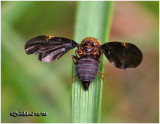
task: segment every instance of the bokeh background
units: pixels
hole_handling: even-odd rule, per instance
[[[74,51],[70,51],[59,60],[52,63],[45,63],[38,61],[38,57],[34,55],[27,56],[24,51],[24,46],[27,40],[38,35],[44,34],[57,36],[61,36],[72,39],[74,38],[74,29],[76,13],[78,2],[60,2],[56,1],[46,2],[38,2],[30,1],[26,2],[18,1],[3,1],[1,4],[1,40],[2,44],[1,55],[2,78],[1,87],[1,121],[6,123],[13,122],[29,122],[35,123],[44,122],[59,122],[63,123],[70,122],[71,96],[71,85],[70,85],[72,74],[71,76],[72,61],[71,56]],[[143,51],[143,60],[140,66],[134,69],[121,70],[114,67],[110,64],[107,59],[104,65],[104,72],[105,80],[103,86],[102,111],[101,118],[101,122],[141,122],[145,123],[150,122],[159,122],[159,1],[148,2],[150,1],[136,2],[122,1],[120,2],[114,2],[114,9],[110,37],[110,41],[117,41],[130,42],[135,44]],[[45,112],[49,114],[45,117],[13,117],[9,115],[12,111]]]

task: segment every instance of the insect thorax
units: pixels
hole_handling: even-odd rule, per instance
[[[83,39],[79,47],[78,46],[78,51],[77,51],[79,56],[86,55],[94,55],[95,57],[96,59],[97,57],[96,58],[97,54],[99,57],[101,55],[101,51],[100,51],[99,47],[101,44],[101,42],[100,41],[96,39],[91,37],[86,37],[88,38]]]

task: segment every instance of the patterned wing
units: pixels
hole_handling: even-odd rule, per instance
[[[113,42],[110,42],[106,43],[101,46],[101,49],[109,61],[110,62],[116,67],[121,69],[130,68],[134,68],[138,66],[141,62],[143,57],[142,53],[139,48],[137,48],[134,44],[128,43],[115,42],[117,41]]]
[[[38,36],[31,39],[27,42],[25,46],[25,50],[26,54],[35,54],[39,56],[39,60],[45,62],[51,62],[57,60],[63,55],[71,49],[72,49],[78,46],[78,45],[79,44],[74,41],[66,38],[60,37],[55,37],[51,36],[41,35],[42,36]]]

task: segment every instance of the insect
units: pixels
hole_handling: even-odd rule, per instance
[[[82,40],[81,44],[79,44],[74,41],[73,40],[61,37],[57,37],[44,35],[40,35],[31,39],[27,42],[25,46],[25,50],[26,54],[34,54],[38,55],[40,61],[47,62],[51,62],[57,60],[67,52],[72,49],[76,47],[78,48],[75,51],[75,55],[72,56],[73,61],[75,64],[76,75],[83,85],[85,91],[86,90],[87,92],[90,83],[93,81],[97,74],[99,69],[99,65],[103,53],[109,61],[111,63],[116,67],[120,69],[133,68],[137,67],[141,62],[143,57],[142,53],[139,48],[137,48],[134,44],[130,43],[126,43],[118,42],[117,41],[105,43],[102,45],[100,41],[92,37],[88,37]]]

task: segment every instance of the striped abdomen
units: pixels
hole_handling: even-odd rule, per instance
[[[79,58],[78,59],[75,65],[77,75],[80,81],[83,83],[85,91],[86,90],[88,90],[89,85],[94,79],[95,78],[98,71],[99,66],[99,62],[93,57],[95,56],[91,56],[92,55],[88,56],[82,56]]]

